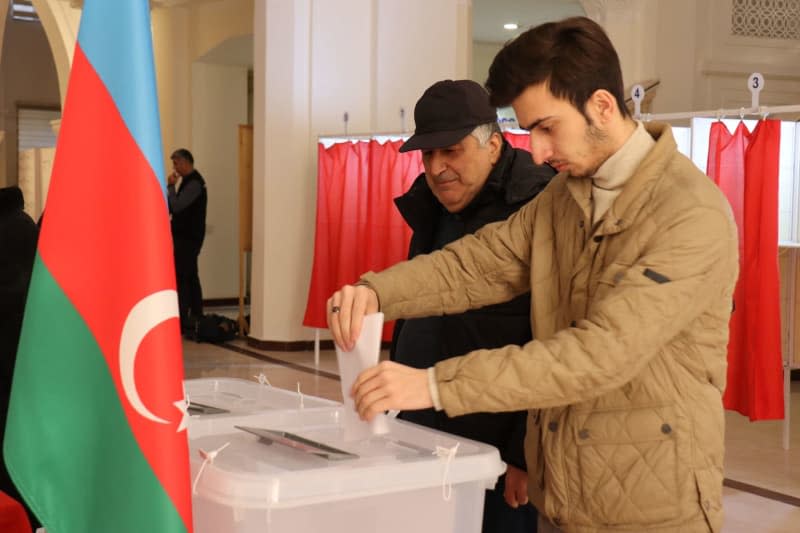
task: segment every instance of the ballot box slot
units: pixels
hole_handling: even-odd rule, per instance
[[[246,426],[237,426],[235,428],[258,436],[261,442],[268,445],[275,443],[290,447],[298,451],[334,461],[352,459],[357,459],[358,455],[339,449],[330,446],[320,442],[300,436],[291,432]]]

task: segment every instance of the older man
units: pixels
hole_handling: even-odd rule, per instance
[[[434,84],[424,92],[415,107],[416,132],[399,151],[421,150],[425,172],[418,177],[407,193],[394,201],[413,232],[408,258],[432,252],[492,222],[504,220],[530,200],[545,187],[555,173],[550,166],[534,164],[529,152],[512,148],[500,133],[495,109],[489,102],[488,92],[471,80],[444,80]],[[529,318],[530,294],[526,292],[511,301],[461,313],[398,321],[390,359],[417,368],[427,368],[444,359],[482,348],[496,348],[510,344],[521,346],[532,339]],[[523,448],[526,415],[524,411],[491,414],[483,413],[450,418],[443,411],[427,410],[402,412],[402,419],[497,446],[508,466],[494,490],[487,491],[484,508],[483,533],[532,533],[536,531],[536,510],[528,503],[527,478]]]

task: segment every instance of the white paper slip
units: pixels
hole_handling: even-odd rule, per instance
[[[351,388],[357,376],[364,370],[376,365],[379,360],[382,332],[384,317],[383,313],[376,313],[365,316],[360,334],[352,351],[345,351],[336,346],[336,351],[344,403],[346,407],[345,412],[345,432],[348,438],[359,439],[370,434],[382,434],[388,432],[388,427],[385,415],[379,415],[369,423],[360,420],[356,411],[354,402],[350,395]]]

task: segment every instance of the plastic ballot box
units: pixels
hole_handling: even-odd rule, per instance
[[[184,388],[189,401],[188,410],[193,419],[199,415],[239,415],[279,409],[291,409],[325,407],[333,407],[341,405],[337,402],[313,396],[301,395],[296,392],[273,387],[265,383],[234,378],[201,378],[184,380]]]
[[[195,533],[278,533],[420,533],[429,532],[478,533],[481,529],[485,488],[492,488],[505,467],[494,447],[390,418],[384,419],[384,434],[373,434],[368,425],[354,426],[352,414],[343,407],[324,409],[283,410],[245,416],[200,417],[189,426],[189,439],[193,485],[193,512]]]

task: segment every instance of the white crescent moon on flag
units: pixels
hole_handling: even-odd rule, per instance
[[[142,416],[154,422],[166,424],[169,422],[153,414],[143,403],[136,387],[134,372],[136,358],[139,346],[144,338],[150,331],[163,322],[179,315],[176,290],[163,290],[149,295],[142,299],[132,308],[123,325],[119,348],[119,361],[122,386],[128,400],[134,409]]]

